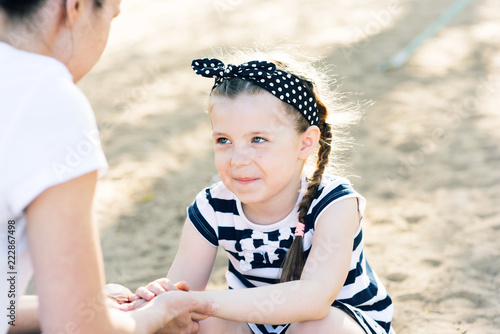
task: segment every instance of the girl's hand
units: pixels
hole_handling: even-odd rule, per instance
[[[120,304],[120,309],[123,311],[129,311],[140,308],[146,304],[157,296],[167,291],[189,291],[190,289],[189,285],[186,281],[181,281],[174,284],[167,278],[160,278],[150,283],[144,287],[140,287],[136,290],[136,294],[132,295],[128,298],[129,302],[125,304]]]
[[[121,305],[126,303],[130,303],[129,298],[134,295],[129,289],[122,285],[118,284],[106,284],[104,287],[104,291],[107,298],[106,299],[107,305],[111,307],[116,309],[120,309]]]
[[[148,284],[147,286],[138,288],[135,295],[131,296],[130,300],[133,301],[137,300],[141,298],[145,300],[150,301],[158,295],[167,291],[175,291],[179,290],[184,291],[189,291],[190,289],[189,285],[186,281],[181,281],[175,284],[174,284],[167,278],[160,278]]]
[[[198,322],[204,320],[210,316],[208,315],[195,312],[191,312],[191,317],[192,321],[194,321]]]

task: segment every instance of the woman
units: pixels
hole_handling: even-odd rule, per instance
[[[107,309],[102,291],[104,283],[103,263],[96,225],[92,222],[91,209],[96,179],[106,170],[107,164],[101,148],[93,111],[84,95],[75,85],[97,62],[106,44],[112,19],[120,13],[120,0],[0,0],[0,246],[6,256],[0,264],[6,276],[1,282],[1,309],[7,310],[7,319],[0,321],[0,333],[20,331],[36,331],[40,328],[47,333],[151,333],[161,330],[165,332],[188,333],[197,331],[199,324],[191,319],[190,312],[208,314],[217,308],[208,301],[180,291],[170,293],[134,313],[124,313]],[[33,272],[39,298],[20,297],[24,292]]]

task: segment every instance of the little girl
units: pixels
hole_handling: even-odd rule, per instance
[[[361,219],[365,208],[365,199],[354,190],[347,179],[324,174],[331,153],[332,131],[343,125],[327,121],[328,112],[324,97],[320,95],[319,81],[312,79],[313,68],[298,73],[291,62],[255,60],[239,65],[225,65],[218,59],[193,60],[192,67],[198,75],[216,78],[210,97],[209,110],[213,131],[215,162],[221,181],[200,192],[189,209],[178,252],[167,277],[171,281],[187,280],[192,289],[217,302],[221,307],[215,317],[200,322],[201,333],[394,333],[391,327],[393,308],[391,300],[381,282],[364,257]],[[225,249],[229,259],[226,277],[230,290],[205,291],[214,262],[218,245]],[[149,300],[164,289],[158,280],[144,288],[138,288],[137,295]],[[310,178],[303,173],[305,163],[318,146],[316,168]]]

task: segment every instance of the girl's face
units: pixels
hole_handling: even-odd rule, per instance
[[[215,159],[216,168],[223,183],[230,190],[247,206],[267,205],[293,201],[293,205],[297,199],[300,186],[300,177],[305,159],[302,147],[302,139],[286,116],[283,103],[271,94],[266,92],[255,94],[241,94],[234,98],[223,97],[215,95],[211,97],[210,106],[213,131]]]

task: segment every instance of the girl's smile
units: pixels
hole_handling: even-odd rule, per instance
[[[258,178],[234,178],[237,182],[243,185],[250,184],[251,184],[258,180]]]

